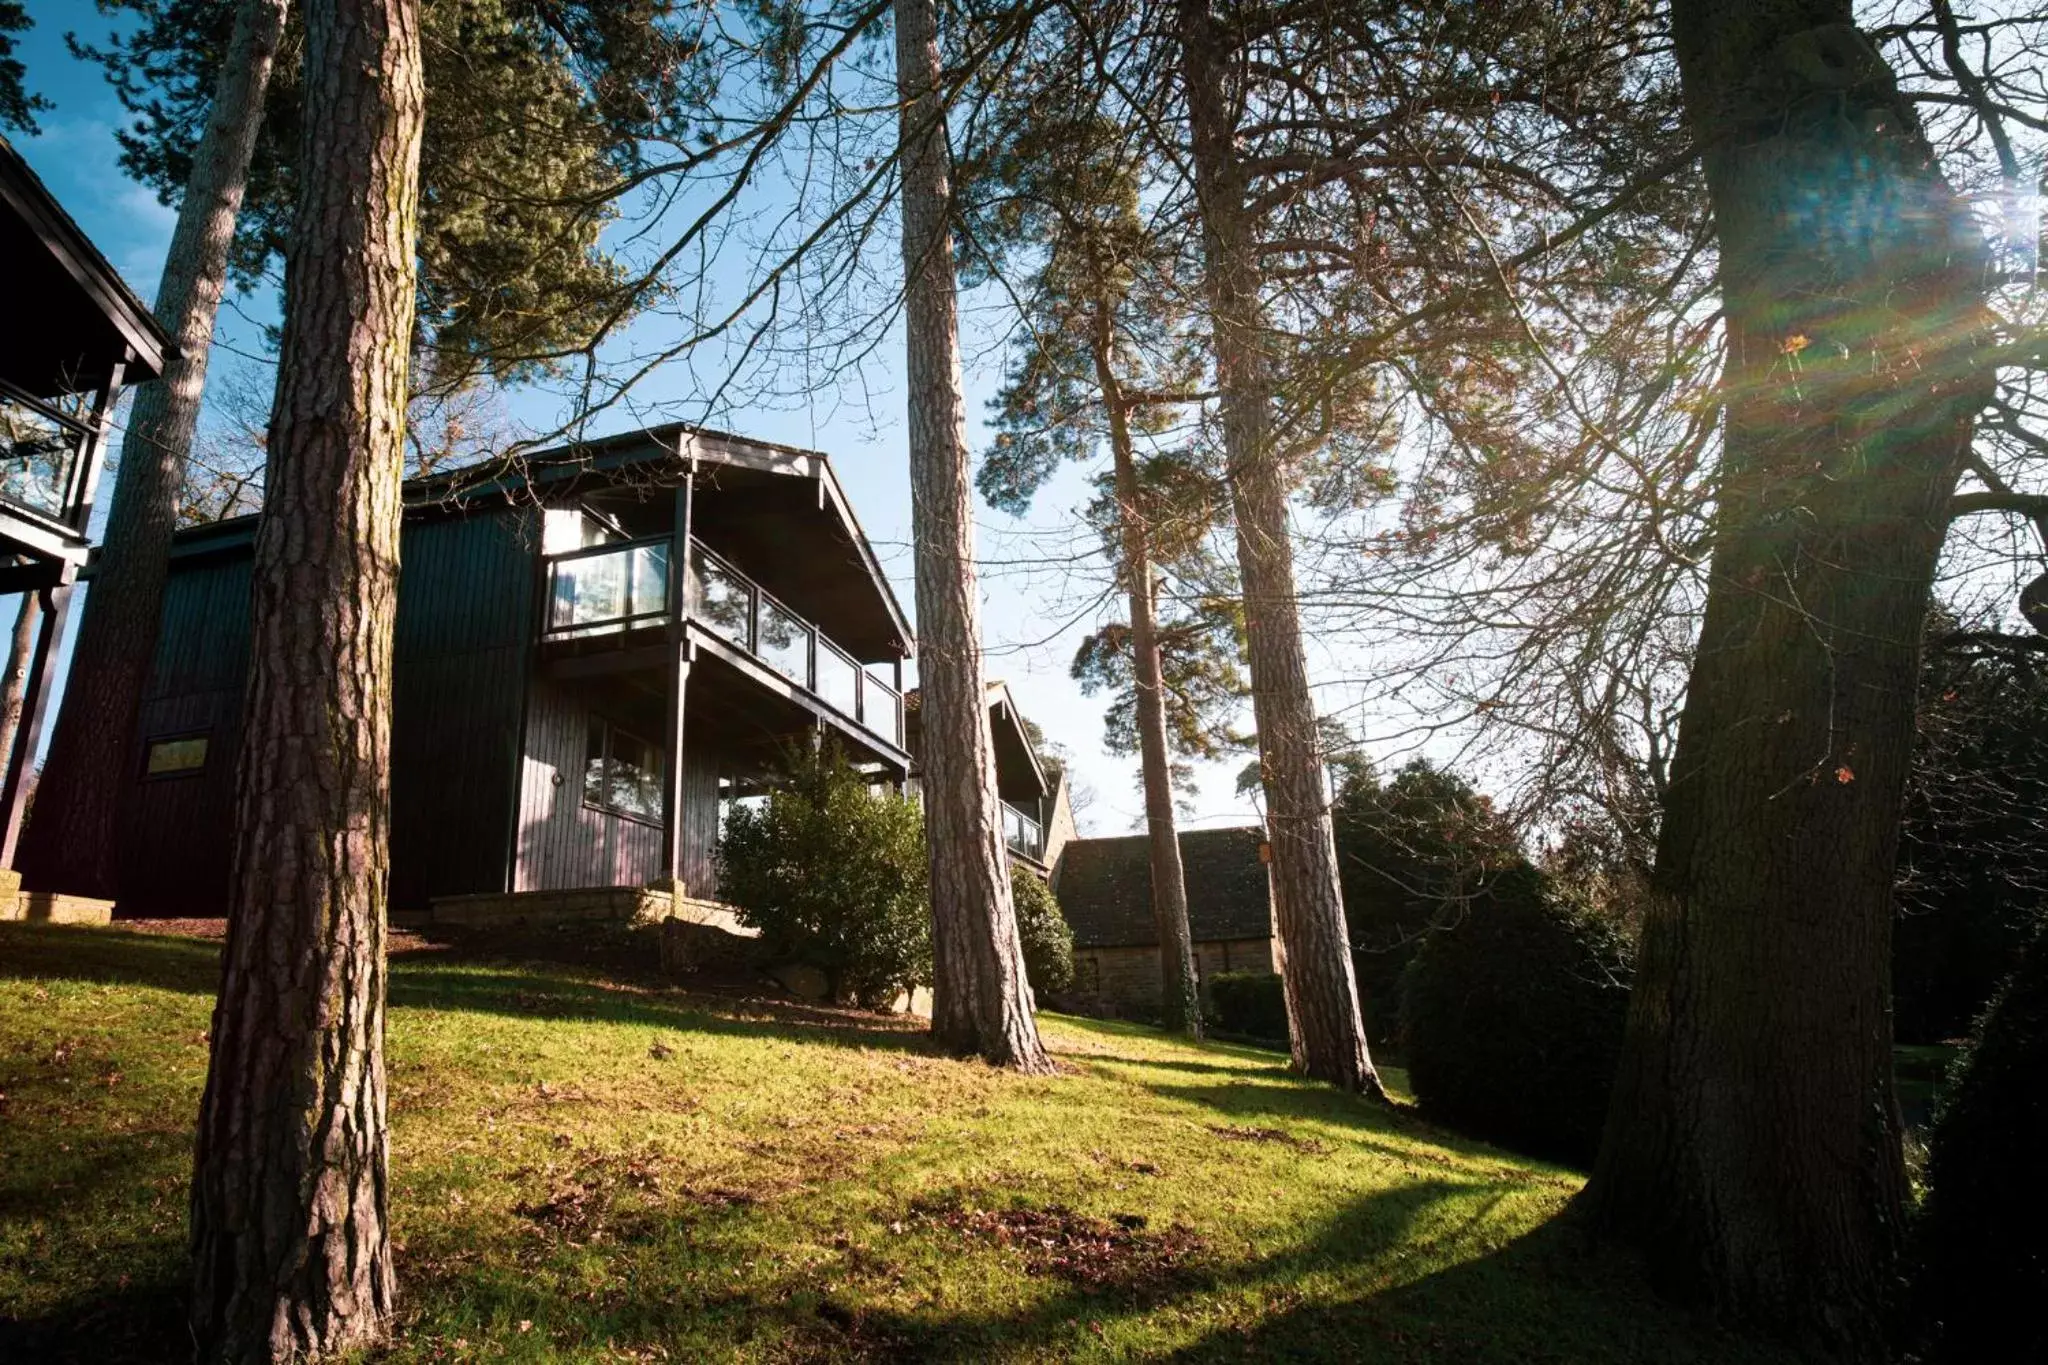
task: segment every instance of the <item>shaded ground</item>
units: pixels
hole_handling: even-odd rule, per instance
[[[419,944],[394,954],[390,1048],[394,1220],[405,1320],[386,1361],[1209,1359],[1738,1362],[1781,1359],[1652,1300],[1626,1264],[1590,1252],[1559,1217],[1579,1177],[1469,1142],[1290,1076],[1274,1053],[1224,1045],[1186,1047],[1140,1027],[1047,1018],[1062,1076],[1024,1079],[931,1054],[918,1026],[897,1019],[659,987],[625,961],[552,968],[489,960],[483,944]],[[158,1361],[178,1358],[186,1179],[219,944],[173,934],[0,925],[0,1360]]]

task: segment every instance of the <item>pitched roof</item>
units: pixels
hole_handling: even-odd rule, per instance
[[[89,390],[126,354],[128,384],[156,378],[174,344],[160,324],[5,137],[0,137],[0,259],[8,262],[9,325],[0,335],[0,373],[38,398]]]
[[[1074,840],[1066,843],[1054,889],[1080,949],[1157,945],[1152,909],[1148,835]],[[1257,827],[1185,831],[1179,835],[1193,940],[1198,942],[1268,938],[1272,934],[1267,869],[1258,856],[1264,832]]]

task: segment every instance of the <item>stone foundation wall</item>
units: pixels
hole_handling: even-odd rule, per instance
[[[721,903],[687,897],[667,888],[602,887],[596,888],[477,894],[435,898],[427,915],[413,918],[413,923],[477,926],[500,925],[542,925],[589,920],[612,920],[654,924],[674,919],[744,937],[755,937],[757,932],[740,925],[731,907]]]
[[[12,891],[4,882],[0,882],[0,920],[61,924],[105,926],[111,921],[114,902],[57,893],[18,890],[18,874],[8,874],[14,878]]]
[[[1075,953],[1076,975],[1074,985],[1057,999],[1059,1007],[1088,1014],[1143,1019],[1157,1018],[1161,1011],[1161,972],[1158,948],[1149,946],[1098,948],[1078,948]],[[1276,971],[1271,938],[1201,942],[1195,945],[1196,971],[1201,982],[1222,971]]]

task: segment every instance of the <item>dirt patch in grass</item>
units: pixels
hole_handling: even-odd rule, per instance
[[[1229,1125],[1210,1125],[1207,1130],[1227,1140],[1285,1145],[1303,1153],[1318,1155],[1326,1154],[1333,1150],[1329,1144],[1318,1139],[1299,1137],[1280,1128]]]
[[[654,1226],[687,1210],[745,1208],[760,1204],[763,1196],[753,1191],[725,1186],[671,1185],[661,1155],[590,1153],[575,1161],[520,1168],[506,1174],[506,1180],[521,1181],[538,1178],[546,1183],[546,1195],[518,1202],[512,1210],[547,1235],[572,1245],[644,1239]],[[620,1208],[622,1197],[631,1196],[630,1208]]]
[[[223,917],[189,918],[122,918],[117,915],[110,926],[121,931],[149,935],[224,941],[228,921]],[[387,929],[388,954],[395,956],[444,950],[446,945],[431,942],[419,934],[393,926]]]
[[[1030,1274],[1055,1277],[1083,1289],[1140,1292],[1186,1278],[1196,1268],[1207,1244],[1193,1230],[1179,1223],[1157,1232],[1147,1230],[1145,1216],[1121,1213],[1107,1220],[1079,1214],[1063,1206],[983,1208],[957,1197],[914,1201],[904,1223],[945,1229],[968,1240],[1019,1251]]]

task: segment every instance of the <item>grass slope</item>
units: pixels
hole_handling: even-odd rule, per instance
[[[1272,1052],[1182,1045],[1140,1028],[1048,1016],[1045,1028],[1065,1074],[1026,1080],[932,1054],[916,1029],[876,1018],[684,993],[583,969],[495,963],[449,950],[395,958],[390,1039],[393,1196],[404,1321],[390,1361],[1259,1358],[1395,1361],[1733,1361],[1778,1359],[1652,1300],[1623,1264],[1591,1253],[1555,1221],[1580,1180],[1292,1078]],[[109,1361],[177,1359],[190,1127],[203,1078],[217,944],[157,934],[0,925],[0,1359]]]

